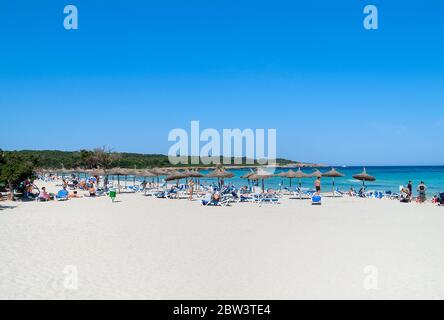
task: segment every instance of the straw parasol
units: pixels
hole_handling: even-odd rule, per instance
[[[187,175],[181,172],[173,172],[167,176],[164,180],[167,181],[177,180],[177,184],[178,184],[180,179],[188,178],[187,177]]]
[[[364,167],[362,173],[358,174],[353,176],[354,179],[359,180],[363,182],[363,187],[365,187],[365,181],[375,181],[376,179],[376,178],[368,174],[367,173],[365,168]]]
[[[287,170],[289,171],[279,173],[277,176],[287,178],[289,179],[289,184],[291,188],[292,185],[292,179],[296,177],[296,172],[291,169]]]
[[[212,178],[230,178],[234,176],[234,174],[225,170],[226,169],[220,168],[216,168],[216,169],[209,173],[205,175],[205,177]]]
[[[107,174],[113,176],[117,176],[118,185],[118,189],[120,193],[120,176],[125,175],[125,169],[124,169],[117,167],[108,170]],[[114,182],[114,179],[113,180]]]
[[[252,171],[253,172],[249,172],[241,176],[241,178],[250,180],[250,176],[254,175],[256,173]]]
[[[167,170],[166,169],[158,168],[153,168],[148,170],[156,176],[161,176],[167,174]]]
[[[217,178],[219,186],[223,185],[223,180],[226,178],[231,178],[235,175],[231,172],[229,172],[222,168],[223,167],[219,167],[205,175],[204,176],[208,178]]]
[[[333,168],[331,170],[322,174],[323,177],[331,177],[332,179],[333,194],[334,196],[335,190],[335,180],[333,180],[337,177],[344,177],[344,174],[341,173],[335,170],[337,169]]]
[[[188,177],[193,178],[200,178],[205,176],[196,170],[186,170],[183,172],[182,173]]]
[[[156,173],[155,175],[151,170],[145,169],[140,169],[139,172],[140,176],[142,176],[146,178],[147,177],[156,177]]]
[[[264,180],[267,179],[271,178],[276,176],[276,175],[268,173],[268,172],[260,170],[258,170],[258,171],[248,176],[248,179],[251,180],[261,180],[262,182],[262,192],[266,191],[265,190],[264,185]]]
[[[299,181],[299,189],[301,189],[302,185],[301,179],[306,178],[308,178],[313,177],[309,174],[307,174],[302,171],[300,166],[296,172],[292,171],[291,176],[290,173],[288,177],[295,178],[297,178]],[[302,195],[300,191],[299,192],[300,197],[301,199]]]
[[[320,177],[318,178],[322,177],[322,173],[317,169],[315,169],[310,175],[312,177],[316,177],[316,178]]]
[[[300,167],[296,172],[295,171],[292,178],[296,178],[299,179],[299,187],[300,189],[302,184],[301,179],[306,178],[308,178],[313,177],[309,174],[307,174],[302,171]]]
[[[159,184],[159,176],[164,176],[169,174],[170,172],[169,170],[162,168],[153,168],[148,170],[157,177],[157,184]]]

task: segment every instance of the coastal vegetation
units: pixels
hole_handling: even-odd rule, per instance
[[[54,169],[93,168],[104,168],[104,169],[116,167],[127,168],[136,168],[138,169],[160,167],[205,167],[214,165],[195,164],[181,165],[172,165],[169,160],[167,155],[157,154],[148,154],[121,152],[117,152],[104,148],[97,148],[93,150],[67,151],[51,150],[32,150],[10,151],[4,151],[3,155],[14,155],[23,159],[32,160],[36,167],[47,169]],[[277,164],[281,166],[298,163],[290,160],[280,158],[276,160]],[[248,162],[243,157],[243,166],[252,166],[245,164]],[[234,159],[231,159],[231,163],[234,163]],[[222,157],[220,162],[222,163]]]

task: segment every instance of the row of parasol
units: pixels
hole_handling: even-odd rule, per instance
[[[131,176],[135,179],[136,176],[148,178],[149,177],[155,177],[166,176],[165,181],[171,181],[176,180],[178,183],[180,179],[195,178],[217,178],[219,185],[223,185],[225,179],[234,177],[234,173],[227,171],[220,166],[207,174],[203,174],[196,170],[189,170],[179,171],[171,169],[160,168],[146,169],[128,169],[124,168],[104,169],[61,169],[55,170],[43,169],[38,171],[41,173],[52,173],[56,172],[68,174],[76,174],[83,173],[95,176],[105,175],[118,176]],[[287,171],[276,174],[272,174],[262,170],[252,171],[240,177],[254,181],[262,180],[262,190],[264,190],[264,180],[274,177],[288,178],[291,186],[292,179],[298,179],[300,188],[302,184],[302,179],[306,178],[321,177],[328,177],[332,178],[333,190],[335,186],[334,178],[343,177],[345,175],[333,168],[330,171],[323,173],[316,169],[315,171],[309,174],[305,173],[300,168],[296,171],[290,169]],[[362,173],[353,176],[353,178],[362,181],[364,187],[366,181],[374,181],[377,179],[367,173],[365,167]]]
[[[275,177],[279,177],[288,178],[291,186],[292,179],[298,179],[300,188],[302,184],[302,179],[306,178],[321,177],[328,177],[332,178],[333,190],[335,186],[334,178],[342,177],[346,176],[341,173],[334,168],[327,172],[323,173],[316,169],[313,173],[309,174],[305,173],[299,168],[296,172],[290,169],[288,171],[277,174],[272,174],[265,172],[251,172],[244,175],[240,178],[245,178],[251,180],[262,180],[262,187],[264,190],[264,180],[270,178]],[[364,187],[366,181],[374,181],[377,179],[367,173],[365,167],[361,173],[353,176],[354,179],[362,181]]]

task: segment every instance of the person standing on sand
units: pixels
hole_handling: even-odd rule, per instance
[[[314,186],[315,184],[316,194],[319,195],[321,191],[321,179],[322,178],[318,177],[317,178],[315,181]]]
[[[417,188],[418,194],[418,202],[420,203],[424,203],[426,200],[426,192],[427,188],[423,181],[421,181]]]
[[[193,197],[194,186],[194,182],[193,179],[189,179],[188,185],[189,187],[189,200],[191,201]]]
[[[411,179],[408,183],[407,187],[409,191],[409,198],[411,199],[413,194],[412,191],[412,182]]]

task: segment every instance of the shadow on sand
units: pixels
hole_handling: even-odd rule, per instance
[[[11,209],[16,208],[16,206],[2,205],[0,205],[0,210]]]

